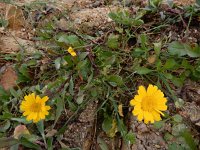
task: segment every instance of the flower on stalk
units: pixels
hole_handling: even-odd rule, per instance
[[[71,47],[69,47],[67,51],[72,55],[70,56],[74,56],[72,57],[76,56],[77,56],[77,55],[73,48]]]
[[[29,121],[33,120],[34,123],[36,123],[41,120],[45,119],[46,115],[50,114],[49,113],[48,110],[50,110],[50,106],[48,106],[44,103],[49,99],[48,96],[46,96],[42,98],[40,98],[40,96],[34,94],[36,93],[31,93],[33,94],[26,95],[20,106],[20,110],[23,112],[23,116],[26,116],[26,120]]]
[[[139,86],[138,93],[138,95],[135,95],[134,99],[131,100],[130,103],[131,106],[134,106],[134,110],[132,111],[133,115],[137,116],[137,119],[140,121],[144,120],[144,121],[147,125],[149,122],[154,123],[154,121],[160,121],[161,119],[160,114],[164,116],[164,114],[160,111],[164,111],[167,110],[167,106],[166,104],[167,100],[164,96],[163,92],[160,90],[159,90],[157,86],[149,85],[147,89],[147,91],[144,86]]]

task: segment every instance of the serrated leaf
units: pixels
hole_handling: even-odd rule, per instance
[[[177,114],[172,117],[174,121],[178,123],[182,122],[183,119],[182,116],[181,116],[178,114]]]
[[[175,103],[175,107],[178,108],[182,108],[184,105],[184,100],[180,98],[176,100]]]
[[[165,122],[163,121],[158,121],[153,124],[154,128],[158,129],[162,128],[165,124]]]
[[[172,135],[177,136],[179,136],[180,135],[182,131],[186,129],[186,125],[184,124],[177,124],[173,126],[172,129]]]

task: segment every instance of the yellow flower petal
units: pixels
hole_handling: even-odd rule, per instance
[[[77,56],[75,51],[74,51],[72,47],[69,47],[67,51],[74,57],[75,56]]]
[[[138,93],[130,102],[130,105],[135,107],[134,108],[132,112],[133,116],[137,116],[137,119],[140,121],[144,120],[144,121],[146,124],[150,122],[151,123],[155,123],[153,122],[161,120],[160,114],[163,115],[165,115],[160,111],[164,111],[167,110],[167,106],[166,104],[167,100],[164,96],[163,92],[162,91],[158,89],[158,87],[153,85],[149,85],[147,89],[147,91],[144,86],[139,86]]]
[[[46,96],[42,98],[42,102],[45,103],[49,98],[50,97]]]
[[[45,103],[48,99],[48,97],[46,96],[41,99],[40,96],[36,95],[33,92],[32,94],[26,95],[20,106],[20,110],[23,112],[23,116],[26,116],[26,118],[29,122],[31,120],[35,123],[43,119],[45,119],[45,116],[49,114],[48,110],[50,109],[50,106],[46,106]]]
[[[136,116],[140,114],[142,111],[141,109],[135,109],[131,112],[134,113],[132,114]]]
[[[139,117],[137,117],[139,121],[142,121],[144,117],[143,112],[144,111],[141,111],[138,116]]]
[[[161,119],[160,114],[158,112],[154,111],[152,111],[152,115],[153,115],[155,121],[160,121]]]
[[[163,111],[167,110],[167,106],[165,105],[158,105],[156,108],[159,110]]]
[[[152,95],[156,93],[158,89],[157,86],[154,86],[150,84],[148,87],[147,91],[147,95],[151,96]]]
[[[130,105],[133,106],[140,104],[140,102],[139,102],[134,99],[133,98],[130,102]]]
[[[146,95],[146,90],[144,86],[139,86],[138,95],[141,95],[142,97]]]

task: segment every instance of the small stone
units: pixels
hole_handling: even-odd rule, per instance
[[[147,127],[144,123],[141,123],[137,128],[138,132],[145,133],[143,132],[148,132],[149,131]]]

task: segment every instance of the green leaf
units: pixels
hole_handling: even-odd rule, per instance
[[[23,118],[11,118],[12,121],[16,121],[20,123],[26,124],[30,124],[31,122],[32,121],[27,121],[26,118],[22,117]]]
[[[4,120],[11,119],[13,116],[13,114],[9,112],[3,112],[2,116],[1,114],[0,116],[0,120]]]
[[[35,66],[37,63],[37,61],[32,59],[28,61],[27,64],[29,66]]]
[[[31,142],[27,139],[23,137],[21,137],[20,142],[22,145],[28,148],[30,148],[38,150],[42,150],[42,148],[38,145],[32,142]]]
[[[184,148],[179,145],[175,143],[173,143],[168,146],[168,150],[184,150]]]
[[[133,132],[129,131],[124,138],[127,144],[130,144],[128,143],[133,144],[135,143],[135,136]]]
[[[59,96],[56,100],[56,115],[54,125],[55,125],[61,115],[63,110],[64,110],[64,106],[65,104],[63,100],[63,98],[62,100]]]
[[[200,48],[196,43],[194,47],[192,47],[188,44],[184,43],[181,43],[177,41],[173,41],[175,42],[170,43],[168,49],[170,54],[173,55],[182,56],[187,55],[191,57],[200,57]]]
[[[83,60],[88,56],[89,52],[82,52],[82,53],[78,55],[79,59],[82,61]]]
[[[176,64],[177,64],[175,60],[171,58],[172,59],[167,59],[167,60],[164,66],[163,65],[164,69],[173,69]]]
[[[124,139],[127,134],[127,128],[123,121],[123,120],[118,118],[117,123],[118,129],[121,134],[121,135]],[[115,105],[115,107],[116,107],[116,106]]]
[[[74,85],[73,78],[72,76],[69,82],[69,92],[73,97],[74,93]]]
[[[15,98],[19,98],[20,96],[18,92],[12,88],[10,88],[10,91],[11,95],[15,97]]]
[[[154,45],[154,50],[156,54],[157,57],[158,55],[159,57],[160,53],[162,46],[162,42],[157,42],[159,43],[153,43]]]
[[[107,81],[113,86],[120,86],[124,84],[122,77],[121,77],[118,75],[109,75],[111,76],[107,76]]]
[[[175,42],[170,43],[168,49],[170,54],[174,55],[183,56],[187,54],[187,53],[185,49],[184,44],[181,43],[177,41],[173,41]]]
[[[52,146],[53,142],[53,137],[49,137],[47,141],[47,149],[49,150],[53,150],[53,144]]]
[[[197,150],[197,145],[196,145],[194,140],[191,134],[191,133],[186,130],[182,132],[181,135],[184,139],[187,144],[190,148],[192,150]]]
[[[182,87],[184,82],[184,79],[183,79],[179,77],[173,76],[172,80],[171,80],[175,86],[180,87]]]
[[[168,133],[165,133],[164,138],[166,141],[171,141],[172,140],[174,136],[173,137],[170,133],[166,132]]]
[[[104,64],[107,65],[111,65],[115,63],[116,59],[116,55],[112,55],[112,56],[106,59],[105,58]]]
[[[158,121],[153,124],[153,125],[155,129],[161,129],[165,124],[165,122],[163,121]]]
[[[179,136],[180,135],[182,131],[186,129],[186,125],[184,124],[175,124],[177,125],[173,125],[172,130],[172,135],[177,136]]]
[[[102,127],[103,131],[107,133],[109,130],[110,132],[111,127],[112,129],[112,124],[113,120],[112,117],[107,116],[106,118],[105,116],[103,123],[102,122]]]
[[[119,41],[118,43],[119,35],[110,34],[108,37],[107,45],[109,48],[116,49],[119,47]]]
[[[178,114],[177,114],[172,117],[174,121],[178,123],[182,122],[183,119],[182,116],[181,116]]]
[[[143,20],[139,19],[144,15],[144,13],[140,13],[137,17],[136,15],[136,18],[131,18],[131,16],[128,11],[120,11],[116,12],[112,12],[107,15],[114,21],[119,24],[125,25],[128,26],[138,26],[144,23]]]
[[[84,61],[81,61],[77,64],[76,69],[79,70],[84,69],[86,66],[88,61],[86,60],[82,60]]]
[[[97,143],[98,143],[101,149],[102,150],[109,150],[109,149],[105,141],[99,137],[97,139]]]
[[[147,49],[146,46],[148,43],[148,38],[146,34],[142,34],[139,36],[139,40],[141,44],[143,50],[144,48],[146,50]]]
[[[138,67],[135,69],[136,73],[137,73],[141,75],[148,74],[152,72],[154,70],[149,69],[145,67]]]
[[[67,44],[67,45],[71,45],[73,47],[77,47],[81,46],[81,43],[79,39],[76,35],[70,35],[64,34],[60,36],[59,35],[58,42],[63,42]]]
[[[10,125],[11,125],[9,120],[4,120],[6,121],[0,122],[0,132],[5,132],[8,128],[9,130]]]
[[[5,102],[8,101],[10,96],[9,96],[8,92],[4,90],[4,89],[0,84],[0,100],[1,98],[0,105],[1,103],[1,102]]]
[[[30,79],[29,68],[28,70],[27,64],[22,64],[20,68],[19,67],[19,72],[24,76],[29,79]]]
[[[187,55],[191,57],[200,57],[200,48],[196,43],[194,47],[189,46],[191,45],[185,44],[184,43],[185,48],[187,51]]]
[[[182,108],[184,105],[184,100],[180,98],[176,100],[175,103],[175,107],[178,108]]]

